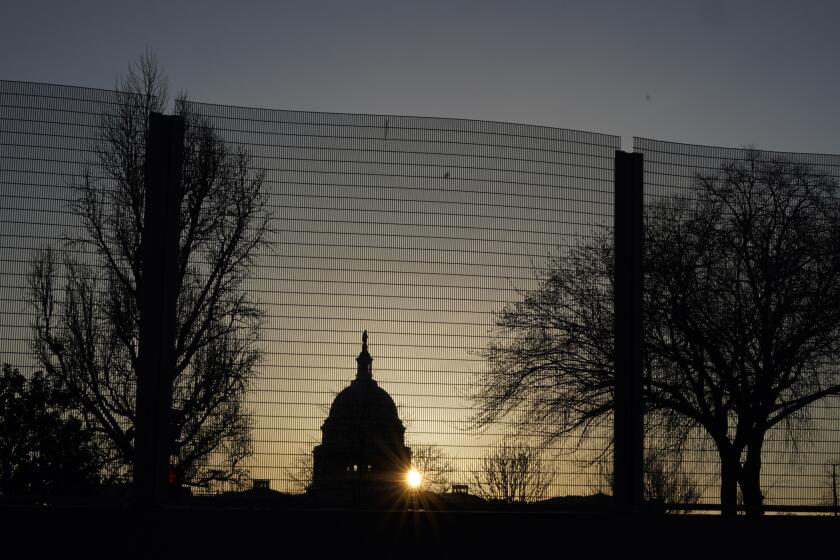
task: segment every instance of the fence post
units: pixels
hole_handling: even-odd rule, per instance
[[[615,300],[614,318],[615,340],[614,477],[614,498],[616,507],[623,512],[636,512],[642,507],[643,497],[644,429],[642,390],[642,347],[643,343],[642,306],[643,274],[642,266],[643,244],[643,155],[616,151],[614,200]]]
[[[170,423],[172,396],[172,374],[175,364],[177,280],[181,203],[183,196],[181,170],[183,160],[184,118],[151,113],[146,151],[144,220],[141,241],[141,274],[138,280],[139,304],[139,341],[136,404],[134,479],[137,504],[149,507],[161,505],[167,497],[169,485],[169,466],[172,442]]]

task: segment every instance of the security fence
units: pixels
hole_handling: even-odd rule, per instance
[[[261,257],[249,284],[249,293],[258,294],[266,311],[263,333],[264,362],[249,395],[256,422],[253,430],[255,450],[249,469],[252,477],[270,480],[273,488],[299,492],[334,397],[354,379],[363,329],[368,331],[374,380],[393,397],[406,430],[404,439],[417,457],[428,455],[438,491],[457,483],[474,489],[486,455],[512,439],[543,448],[541,465],[548,485],[543,497],[588,494],[597,474],[582,460],[607,448],[610,434],[593,434],[572,454],[567,441],[543,442],[547,427],[514,415],[478,426],[475,419],[482,406],[480,384],[487,365],[483,354],[493,332],[496,314],[536,284],[541,269],[561,263],[569,248],[611,226],[613,155],[619,143],[617,137],[542,127],[465,120],[262,110],[191,103],[188,111],[204,118],[227,145],[246,150],[252,167],[260,170],[274,220],[273,243]]]
[[[142,180],[143,132],[125,134],[122,145],[126,158],[140,164],[139,169],[109,165],[107,158],[118,154],[102,152],[120,107],[143,115],[147,101],[121,92],[6,81],[0,83],[0,123],[3,144],[0,153],[1,268],[3,309],[0,357],[3,364],[3,497],[77,494],[103,490],[99,478],[107,479],[114,488],[131,480],[130,436],[134,419],[134,375],[125,367],[131,358],[121,352],[132,345],[115,345],[106,306],[108,274],[125,268],[123,261],[108,269],[94,237],[113,242],[123,231],[122,224],[102,222],[96,214],[124,171]],[[79,403],[93,400],[108,406],[83,408]],[[129,323],[137,324],[136,312],[127,315]]]
[[[839,156],[699,146],[635,138],[634,152],[644,154],[646,283],[647,345],[663,370],[675,366],[680,377],[652,374],[661,397],[666,389],[679,392],[686,408],[695,418],[672,433],[649,439],[649,453],[665,447],[676,438],[686,438],[684,454],[664,454],[670,470],[678,468],[698,487],[699,504],[720,504],[722,440],[731,443],[747,464],[751,446],[758,449],[761,493],[767,509],[836,508],[838,447],[838,372],[836,299]],[[739,502],[750,498],[738,495]]]
[[[613,225],[617,136],[545,127],[470,120],[254,109],[177,101],[173,128],[150,133],[148,113],[165,110],[157,101],[110,91],[0,81],[0,181],[2,302],[3,419],[26,418],[18,435],[3,433],[3,499],[27,500],[34,496],[130,496],[136,444],[149,456],[149,429],[165,444],[153,452],[165,455],[168,499],[273,500],[276,505],[328,504],[336,485],[387,480],[408,487],[407,469],[417,467],[427,507],[483,507],[481,499],[538,502],[549,508],[609,508],[612,484],[614,342]],[[721,505],[721,457],[702,421],[663,405],[662,380],[692,380],[698,367],[679,371],[675,338],[656,338],[663,324],[644,311],[645,485],[648,499],[683,509]],[[827,396],[793,412],[765,433],[760,473],[765,505],[831,509],[831,465],[837,462],[836,397]],[[775,160],[765,152],[708,149],[637,139],[634,152],[644,154],[646,260],[655,254],[669,225],[691,217],[706,172],[717,173],[732,161]],[[823,335],[817,352],[783,374],[813,372],[801,383],[779,388],[787,403],[835,384],[829,337]],[[706,395],[729,423],[755,409],[737,404],[741,384],[761,385],[756,373],[722,382],[718,370],[710,393],[694,398],[685,384],[671,383],[699,408]],[[840,169],[838,157],[787,155],[787,160],[807,164],[829,193]],[[156,358],[172,385],[163,412],[141,416],[169,384],[137,387]],[[645,309],[656,309],[667,293],[649,290],[667,280],[645,260]],[[168,312],[174,334],[152,344],[151,315],[165,321]],[[157,164],[145,155],[168,141]],[[176,176],[178,188],[161,186]],[[55,477],[59,463],[68,475]]]

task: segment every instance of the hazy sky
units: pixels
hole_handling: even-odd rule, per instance
[[[625,150],[633,135],[694,143],[737,146],[755,144],[768,149],[838,153],[840,74],[838,70],[840,1],[712,1],[700,0],[648,2],[488,1],[265,1],[45,1],[5,2],[0,19],[0,78],[108,87],[146,45],[156,52],[170,76],[173,90],[185,90],[197,100],[229,104],[308,110],[451,116],[541,124],[622,135]]]

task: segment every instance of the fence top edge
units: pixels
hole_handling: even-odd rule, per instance
[[[718,150],[727,150],[737,152],[745,152],[753,148],[743,146],[739,147],[727,146],[720,146],[704,144],[696,144],[692,143],[650,138],[645,137],[633,136],[633,143],[634,153],[637,148],[637,141],[676,145],[691,148]],[[838,164],[840,164],[840,153],[816,152],[803,152],[779,150],[772,150],[755,147],[756,151],[763,153],[781,156],[787,155],[796,156],[812,156],[834,158],[838,158]],[[702,154],[681,154],[678,155],[688,155],[704,157]],[[710,156],[706,155],[705,157],[723,157],[721,156]]]
[[[460,117],[381,113],[375,113],[307,110],[297,109],[286,109],[262,107],[253,107],[192,100],[187,100],[190,104],[232,109],[273,112],[281,112],[330,116],[365,117],[404,119],[434,120],[488,124],[505,125],[528,128],[577,133],[600,137],[613,141],[615,144],[604,143],[604,147],[613,147],[620,149],[621,136],[613,134],[538,124],[496,120]]]
[[[19,84],[26,85],[55,87],[100,92],[104,93],[117,94],[125,93],[118,90],[103,88],[86,86],[82,86],[70,84],[63,84],[48,82],[40,82],[28,80],[22,80],[0,79],[0,83]]]

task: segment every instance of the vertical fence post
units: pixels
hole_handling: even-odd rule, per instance
[[[178,254],[179,250],[180,210],[183,193],[181,171],[183,159],[184,118],[151,113],[149,117],[149,130],[146,152],[144,221],[141,242],[141,277],[138,281],[139,303],[139,344],[136,404],[134,480],[137,504],[145,506],[157,506],[165,501],[169,486],[169,466],[172,436],[170,425],[172,393],[172,375],[175,364],[175,349]]]
[[[627,512],[639,511],[643,501],[644,429],[642,391],[642,301],[643,279],[642,265],[643,233],[643,155],[616,151],[615,166],[614,248],[615,252],[615,307],[614,312],[615,342],[614,475],[614,494],[615,504],[619,510]]]

